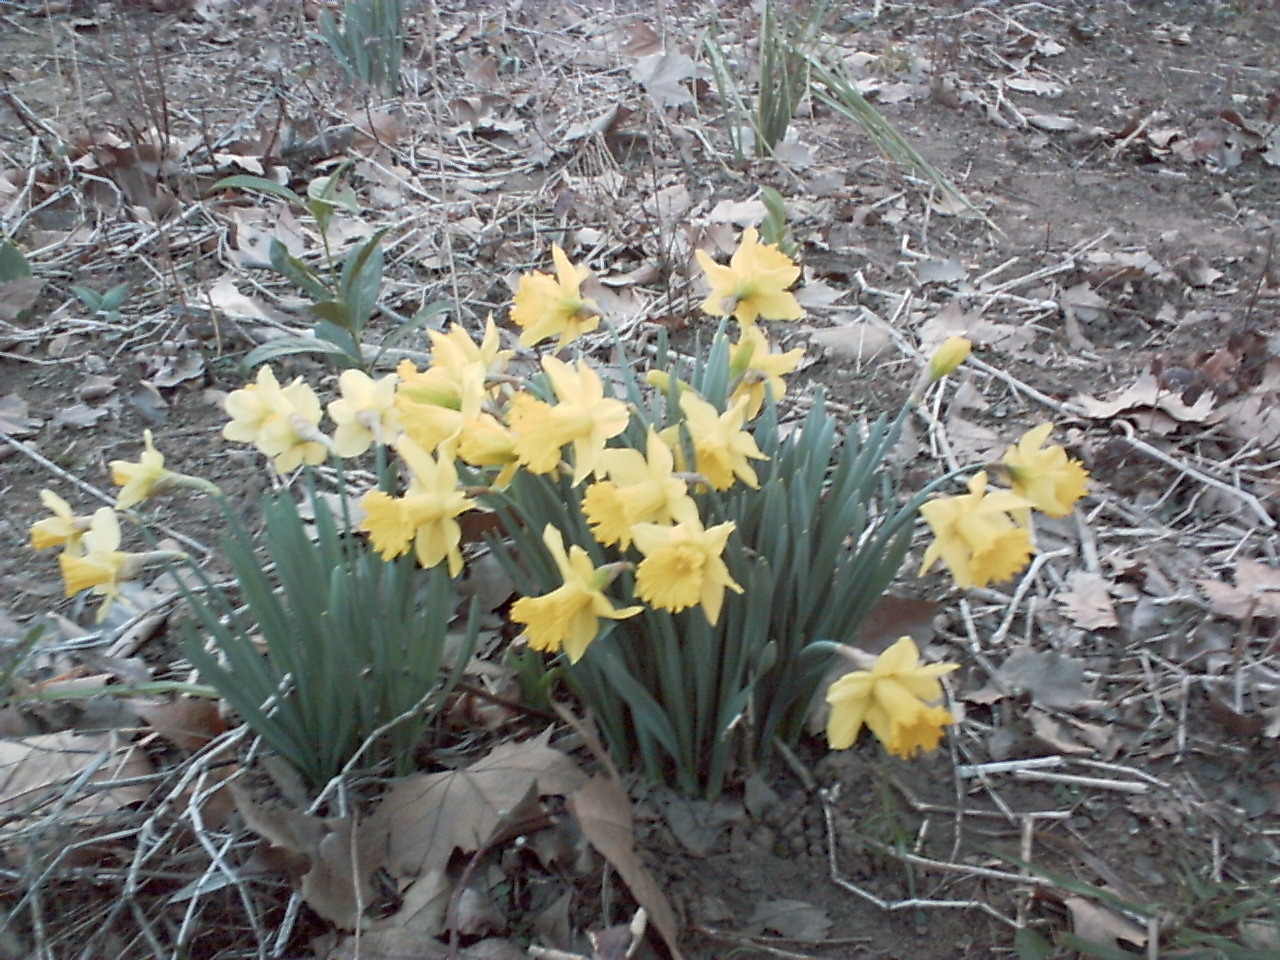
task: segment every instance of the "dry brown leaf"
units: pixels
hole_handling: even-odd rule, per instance
[[[671,107],[693,102],[693,96],[689,89],[682,85],[684,81],[692,79],[696,69],[693,60],[683,53],[668,51],[664,53],[656,53],[641,57],[631,69],[631,78],[640,84],[660,108]]]
[[[139,700],[133,704],[134,710],[161,736],[178,747],[191,751],[198,750],[227,729],[225,721],[220,713],[217,701],[202,697],[181,697],[168,702]]]
[[[1209,600],[1214,612],[1233,619],[1243,620],[1249,617],[1280,617],[1280,569],[1246,557],[1240,557],[1237,561],[1234,586],[1216,579],[1205,579],[1198,581]]]
[[[1101,575],[1081,570],[1071,572],[1067,579],[1069,589],[1057,595],[1056,600],[1062,607],[1063,613],[1076,625],[1086,630],[1115,627],[1118,623],[1114,606],[1109,595],[1110,583]]]
[[[1199,397],[1194,405],[1189,406],[1183,402],[1178,392],[1162,387],[1150,372],[1141,375],[1136,382],[1109,400],[1103,401],[1084,395],[1077,395],[1072,402],[1082,407],[1087,416],[1096,419],[1111,419],[1122,413],[1129,414],[1145,410],[1159,411],[1178,421],[1186,423],[1208,423],[1217,420],[1214,410],[1214,398],[1211,392],[1206,392]]]
[[[1013,652],[999,669],[996,674],[1008,687],[1030,693],[1033,702],[1047,707],[1070,708],[1093,699],[1093,690],[1084,680],[1085,662],[1067,656],[1055,650],[1039,651],[1023,646]]]
[[[674,960],[683,960],[678,945],[678,925],[674,912],[660,886],[636,854],[630,801],[624,789],[617,782],[598,774],[568,798],[567,806],[587,839],[600,854],[605,857],[623,879],[638,904],[644,908],[664,940]]]
[[[0,810],[9,815],[11,824],[42,816],[44,805],[61,801],[70,784],[87,774],[86,783],[102,785],[121,780],[133,780],[153,773],[152,764],[145,754],[117,733],[87,734],[60,732],[17,740],[0,740]],[[146,800],[152,789],[145,783],[129,783],[120,786],[70,794],[58,812],[65,823],[84,822],[104,818],[130,804]]]
[[[27,402],[14,392],[0,398],[0,431],[15,437],[22,437],[29,436],[37,432],[42,423],[39,419],[30,416]]]
[[[550,729],[530,741],[502,743],[475,764],[460,770],[406,777],[395,784],[361,830],[371,849],[381,846],[386,852],[386,866],[396,877],[409,878],[444,869],[455,849],[474,851],[487,841],[504,816],[535,786],[540,795],[571,795],[585,780],[585,776],[571,758],[549,746]]]
[[[1116,950],[1120,950],[1119,941],[1123,940],[1136,946],[1144,946],[1148,938],[1145,930],[1121,915],[1091,900],[1078,896],[1066,896],[1063,901],[1071,914],[1073,931],[1080,939]]]
[[[826,357],[858,363],[865,363],[886,351],[892,344],[892,339],[888,333],[864,321],[850,323],[812,331],[809,336],[810,340],[821,348]]]
[[[760,931],[772,931],[786,938],[809,943],[819,943],[826,939],[831,926],[831,920],[826,910],[802,901],[786,899],[777,899],[758,904],[749,923],[749,929],[754,933]]]

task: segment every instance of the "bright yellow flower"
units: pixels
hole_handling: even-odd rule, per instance
[[[987,474],[981,471],[969,481],[969,495],[936,498],[921,506],[920,510],[936,538],[926,551],[920,572],[924,573],[941,557],[959,587],[965,588],[1005,581],[1023,569],[1034,550],[1028,530],[1014,522],[1008,513],[1031,506],[1031,502],[1009,491],[986,492]]]
[[[374,444],[391,445],[402,431],[403,427],[395,402],[399,377],[395,374],[388,374],[375,381],[362,371],[350,369],[339,375],[339,388],[342,397],[328,404],[328,412],[336,427],[333,438],[335,452],[341,457],[354,457],[364,453]]]
[[[500,349],[499,333],[491,315],[487,320],[482,342],[477,345],[460,324],[454,323],[448,333],[429,331],[432,347],[432,362],[426,371],[418,371],[411,360],[402,360],[396,371],[403,381],[398,393],[412,403],[446,407],[457,410],[462,407],[464,383],[470,384],[474,377],[468,378],[468,371],[479,370],[478,380],[483,390],[490,377],[502,374],[513,351]]]
[[[770,320],[797,320],[804,314],[795,296],[786,291],[800,275],[800,269],[774,245],[760,244],[755,228],[748,228],[744,233],[741,243],[731,258],[729,266],[718,265],[705,251],[698,250],[695,255],[711,286],[711,292],[701,306],[703,312],[716,316],[734,315],[743,325],[753,324],[759,318]]]
[[[444,402],[419,402],[413,398],[422,394],[404,388],[397,394],[396,405],[402,417],[404,432],[426,451],[433,452],[442,444],[461,435],[467,422],[478,415],[487,396],[484,383],[485,369],[479,364],[472,364],[460,370],[458,382],[449,388],[455,392]]]
[[[593,483],[585,492],[582,507],[597,541],[606,546],[614,544],[625,550],[631,543],[633,525],[644,522],[664,524],[672,522],[675,505],[688,499],[686,481],[674,476],[674,455],[667,445],[651,427],[648,434],[646,455],[628,447],[606,449],[601,456],[601,465],[609,480]]]
[[[138,463],[116,460],[109,463],[113,483],[121,487],[115,506],[119,510],[127,509],[146,499],[163,491],[169,478],[175,474],[164,467],[165,458],[154,446],[152,433],[148,428],[144,433],[144,450]]]
[[[1080,462],[1068,458],[1064,449],[1057,445],[1040,449],[1054,425],[1049,423],[1030,429],[1016,445],[1005,453],[1002,463],[1012,479],[1013,492],[1029,501],[1032,506],[1051,517],[1062,517],[1071,513],[1075,505],[1087,492],[1088,472]],[[1025,525],[1029,522],[1029,511],[1024,509],[1014,515]]]
[[[539,474],[553,472],[560,461],[562,446],[573,444],[574,486],[590,475],[600,473],[600,458],[607,440],[623,432],[629,420],[629,411],[622,401],[605,397],[600,377],[581,359],[572,366],[553,357],[542,357],[542,365],[559,402],[553,406],[524,393],[519,393],[513,398],[509,416],[509,427],[515,435],[515,451],[519,461],[532,472]]]
[[[529,347],[550,336],[560,336],[556,349],[560,350],[576,338],[597,328],[600,321],[600,308],[592,301],[581,297],[580,284],[591,275],[587,268],[574,266],[558,245],[553,245],[552,252],[556,268],[556,277],[537,272],[521,276],[514,298],[510,317],[523,331],[520,338],[520,346]]]
[[[599,631],[599,618],[621,620],[642,612],[643,606],[633,606],[617,609],[602,591],[610,581],[609,571],[593,567],[589,554],[580,546],[572,545],[566,555],[561,533],[551,525],[546,525],[543,538],[563,579],[563,585],[542,596],[520,598],[511,609],[511,619],[527,626],[528,645],[537,650],[556,652],[563,648],[573,664],[579,661]]]
[[[365,516],[359,528],[369,533],[374,547],[385,559],[390,560],[407,552],[412,541],[419,564],[429,569],[448,559],[450,576],[455,576],[462,570],[463,562],[460,546],[461,529],[456,517],[470,508],[473,502],[458,487],[458,478],[451,451],[443,450],[438,458],[426,452],[407,436],[402,436],[396,444],[396,450],[412,472],[412,479],[404,497],[396,499],[381,491],[370,491],[360,500]]]
[[[733,580],[722,558],[728,538],[736,526],[731,520],[705,530],[691,501],[676,507],[678,521],[675,525],[639,524],[633,528],[632,536],[636,547],[646,558],[638,565],[636,576],[636,596],[655,607],[677,612],[700,602],[708,623],[716,624],[721,610],[725,587],[741,594],[743,588]]]
[[[119,550],[121,536],[117,515],[111,507],[102,507],[93,514],[89,529],[82,536],[83,555],[77,556],[64,552],[59,558],[68,597],[87,589],[104,598],[97,616],[99,623],[105,618],[111,604],[118,597],[119,584],[131,574],[133,555]]]
[[[915,643],[909,636],[904,636],[881,654],[870,671],[856,671],[845,675],[832,684],[826,696],[831,708],[827,726],[828,741],[831,749],[846,749],[854,743],[865,723],[891,754],[912,759],[920,750],[933,751],[940,741],[943,727],[955,722],[950,712],[936,704],[942,697],[942,687],[938,678],[958,668],[956,664],[921,665]]]
[[[952,336],[940,345],[934,352],[930,359],[928,375],[931,383],[937,381],[950,374],[964,362],[970,354],[972,346],[971,341],[961,336]]]
[[[222,430],[223,437],[233,441],[251,443],[267,456],[273,458],[276,469],[283,474],[303,464],[316,465],[326,458],[332,442],[317,428],[322,415],[320,401],[301,377],[281,389],[270,366],[265,364],[259,371],[256,382],[229,394],[224,401],[224,409],[233,418]]]
[[[30,529],[31,546],[35,549],[44,549],[56,546],[64,546],[66,552],[73,556],[83,555],[84,551],[82,540],[85,533],[90,528],[91,518],[76,516],[68,503],[50,490],[43,489],[39,495],[42,502],[54,515],[35,522]]]
[[[786,392],[786,383],[783,377],[795,370],[804,354],[803,348],[797,348],[785,353],[772,353],[766,336],[757,325],[743,327],[738,343],[732,347],[730,357],[730,374],[739,381],[729,399],[730,406],[741,397],[747,397],[746,419],[753,420],[763,407],[767,393],[771,392],[775,402],[780,401]]]
[[[680,395],[680,406],[685,416],[684,423],[694,448],[696,470],[715,490],[725,490],[732,486],[736,477],[753,489],[758,487],[758,478],[748,459],[769,459],[760,450],[754,438],[742,428],[746,415],[747,397],[741,397],[722,415],[713,406],[691,390]],[[672,426],[663,431],[662,437],[679,451],[680,427]]]
[[[473,467],[492,467],[497,466],[502,468],[490,485],[500,489],[509,484],[520,464],[515,452],[515,435],[490,414],[481,411],[475,418],[466,421],[458,436],[458,457]]]

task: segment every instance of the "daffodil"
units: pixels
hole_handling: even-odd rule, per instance
[[[121,535],[116,511],[109,507],[102,507],[94,513],[88,530],[83,534],[81,542],[84,551],[81,556],[65,552],[59,556],[59,560],[66,586],[66,595],[70,597],[83,590],[90,589],[104,599],[97,616],[99,622],[104,619],[112,603],[118,596],[119,586],[132,572],[133,555],[119,550]]]
[[[501,467],[500,472],[489,482],[492,487],[501,489],[508,485],[518,469],[519,461],[515,451],[515,435],[492,415],[486,412],[479,412],[474,418],[466,421],[458,433],[457,444],[458,457],[466,463],[475,467]]]
[[[934,533],[935,540],[926,550],[920,572],[925,573],[940,557],[949,569],[957,585],[965,588],[1005,581],[1023,569],[1034,550],[1029,531],[1011,518],[1010,512],[1031,507],[1030,501],[1010,491],[986,492],[987,474],[981,471],[969,481],[967,495],[935,498],[921,506],[920,511]]]
[[[767,394],[771,394],[775,402],[781,400],[786,390],[784,375],[794,372],[805,352],[801,347],[784,353],[772,353],[768,340],[757,325],[743,327],[738,343],[730,349],[730,375],[739,381],[729,398],[730,406],[742,397],[746,397],[746,419],[753,420],[763,407]]]
[[[332,443],[318,428],[322,413],[320,401],[302,378],[297,378],[286,387],[281,388],[270,366],[265,364],[259,371],[256,382],[229,394],[224,401],[224,409],[232,418],[222,431],[224,438],[234,441],[251,443],[273,460],[277,471],[285,473],[304,464],[315,465],[325,460]]]
[[[721,415],[712,405],[691,390],[680,395],[679,405],[684,415],[684,424],[693,446],[696,462],[693,467],[715,490],[725,490],[732,486],[736,478],[753,489],[759,485],[757,476],[748,459],[769,459],[760,450],[754,438],[742,429],[747,413],[748,397],[741,397]],[[674,446],[679,443],[680,429],[678,425],[663,430],[662,437]]]
[[[521,463],[535,474],[552,473],[560,461],[562,447],[573,443],[573,485],[578,484],[589,475],[600,473],[600,460],[607,440],[623,432],[629,420],[629,412],[624,402],[604,396],[603,385],[598,375],[580,359],[572,366],[553,357],[542,357],[542,365],[559,403],[551,405],[522,392],[513,397],[508,420],[510,428],[515,435],[515,452]]]
[[[147,428],[144,432],[144,450],[137,463],[117,460],[111,461],[109,465],[114,483],[121,487],[115,505],[116,510],[127,509],[145,500],[177,488],[193,489],[214,494],[220,490],[215,484],[203,478],[185,475],[165,468],[165,456],[155,448],[151,431]]]
[[[755,228],[748,228],[727,266],[719,265],[705,252],[698,250],[695,255],[706,275],[712,290],[701,306],[703,312],[716,316],[734,315],[743,325],[754,324],[758,318],[769,320],[797,320],[803,312],[795,296],[787,291],[800,274],[799,268],[774,245],[760,244]]]
[[[655,607],[676,612],[700,603],[708,622],[714,624],[718,620],[726,587],[740,594],[743,588],[733,580],[722,558],[728,538],[736,526],[732,520],[705,530],[690,500],[676,507],[677,522],[673,525],[639,524],[633,528],[632,535],[635,546],[644,556],[636,571],[636,596]]]
[[[1031,506],[1052,517],[1062,517],[1071,513],[1075,505],[1087,492],[1088,472],[1079,461],[1069,459],[1064,449],[1057,445],[1042,447],[1053,427],[1053,423],[1046,423],[1027,431],[1017,445],[1006,452],[1001,464],[1011,477],[1013,492],[1029,501]],[[1029,511],[1024,509],[1014,515],[1025,526],[1029,521]]]
[[[464,566],[460,546],[461,528],[456,518],[474,504],[458,486],[458,477],[451,450],[442,448],[439,457],[433,457],[407,436],[402,436],[395,445],[397,452],[411,471],[412,479],[403,498],[394,498],[382,491],[370,491],[359,502],[365,514],[359,529],[369,533],[373,546],[385,559],[390,560],[407,552],[412,542],[419,564],[430,569],[447,559],[451,576],[456,576]]]
[[[90,526],[91,518],[76,515],[70,505],[58,495],[44,488],[39,495],[42,502],[53,516],[34,522],[30,529],[31,546],[38,550],[61,545],[71,555],[83,554],[82,538]]]
[[[905,635],[881,654],[870,671],[856,671],[845,675],[832,684],[825,698],[831,707],[826,736],[832,749],[846,749],[854,743],[865,723],[891,754],[906,758],[912,758],[921,750],[931,751],[937,748],[944,726],[954,723],[953,715],[938,703],[943,693],[939,677],[957,669],[957,664],[921,665],[914,640]]]
[[[396,369],[402,381],[398,396],[409,402],[457,409],[462,408],[464,384],[468,390],[475,381],[484,390],[490,378],[503,374],[513,350],[500,350],[500,335],[491,315],[487,320],[481,343],[475,343],[460,324],[454,323],[447,333],[434,330],[427,332],[432,344],[432,360],[426,371],[418,371],[412,360],[403,360]]]
[[[961,336],[952,336],[937,347],[930,359],[928,374],[929,383],[935,382],[950,374],[962,364],[969,356],[972,348],[971,341]]]
[[[354,457],[363,454],[374,444],[391,445],[403,430],[400,413],[395,404],[399,376],[391,373],[375,380],[360,370],[348,369],[339,376],[340,398],[329,403],[328,410],[330,418],[336,425],[333,437],[334,450],[341,458]]]
[[[537,272],[521,276],[514,298],[510,317],[522,330],[520,345],[529,347],[548,337],[560,336],[556,349],[560,350],[576,338],[597,328],[600,321],[600,309],[592,300],[581,298],[580,284],[591,275],[587,268],[573,265],[559,245],[553,245],[552,252],[556,268],[556,277]]]
[[[563,585],[542,596],[521,598],[512,606],[511,617],[515,622],[525,624],[529,645],[538,650],[554,652],[564,649],[572,663],[576,663],[599,633],[599,619],[621,620],[642,612],[642,606],[615,607],[602,591],[611,581],[611,571],[594,567],[586,550],[573,544],[566,553],[561,533],[549,523],[544,529],[543,540],[563,579]]]
[[[597,541],[606,546],[614,544],[625,550],[631,543],[633,525],[648,522],[663,524],[672,522],[675,506],[688,499],[686,482],[673,474],[675,464],[672,451],[656,432],[650,427],[645,454],[628,447],[606,449],[601,456],[601,466],[610,479],[591,484],[583,496],[582,507]]]

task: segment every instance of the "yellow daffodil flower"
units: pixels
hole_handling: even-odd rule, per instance
[[[611,575],[607,569],[594,567],[586,550],[574,544],[566,553],[561,533],[549,523],[544,529],[543,540],[563,578],[563,585],[542,596],[520,598],[511,609],[511,620],[526,625],[529,645],[536,650],[555,652],[564,649],[572,663],[578,662],[599,632],[599,618],[622,620],[643,611],[642,606],[615,607],[602,591],[610,583]]]
[[[610,479],[592,484],[583,495],[582,507],[596,540],[604,546],[615,544],[624,550],[631,544],[633,525],[645,522],[664,524],[672,522],[675,505],[688,499],[686,482],[673,475],[675,460],[670,448],[650,427],[645,455],[631,448],[607,448],[601,456],[601,466]]]
[[[903,758],[912,758],[921,750],[932,751],[938,746],[944,726],[955,722],[948,710],[937,704],[943,693],[939,677],[959,668],[956,664],[921,665],[914,640],[905,635],[881,654],[870,671],[856,671],[845,675],[832,684],[826,696],[831,708],[827,726],[827,736],[831,749],[846,749],[855,742],[864,724],[868,726],[889,752]]]
[[[970,355],[972,347],[971,341],[961,336],[952,336],[937,347],[930,359],[928,377],[930,383],[935,382],[947,376],[960,366]]]
[[[552,472],[560,462],[561,448],[570,442],[573,446],[573,484],[577,485],[589,475],[600,473],[600,459],[607,440],[623,432],[629,420],[629,412],[624,402],[604,396],[603,385],[598,375],[580,359],[572,366],[553,357],[542,357],[542,366],[559,402],[554,406],[521,392],[513,398],[509,418],[509,427],[515,435],[515,451],[520,462],[532,472],[540,474]]]
[[[457,576],[463,565],[460,544],[461,528],[455,517],[471,508],[473,502],[458,487],[458,478],[452,450],[442,447],[438,458],[426,452],[407,436],[402,436],[394,446],[412,473],[412,479],[403,498],[393,498],[382,491],[370,491],[359,501],[365,514],[359,528],[369,534],[374,547],[385,559],[390,560],[407,552],[412,541],[419,564],[428,569],[448,559],[450,576]]]
[[[774,402],[780,401],[786,392],[784,376],[795,370],[804,354],[803,348],[797,348],[785,353],[772,353],[768,340],[757,325],[743,327],[738,343],[731,348],[730,361],[730,375],[739,381],[729,399],[730,406],[743,397],[747,397],[746,420],[753,420],[763,407],[767,393],[771,392]]]
[[[552,252],[556,268],[556,277],[534,271],[521,277],[514,298],[510,317],[522,330],[520,346],[529,347],[548,337],[560,336],[556,350],[562,349],[576,338],[597,328],[600,321],[600,308],[592,301],[581,297],[580,284],[591,275],[587,268],[574,266],[558,245],[553,245]]]
[[[736,526],[731,520],[705,530],[692,502],[676,506],[677,523],[673,525],[637,524],[631,533],[636,547],[644,556],[636,571],[636,596],[655,607],[675,612],[700,603],[708,622],[714,624],[718,620],[726,587],[740,594],[743,588],[733,580],[722,558],[727,541]]]
[[[742,428],[746,415],[749,397],[741,397],[722,415],[714,407],[691,390],[680,395],[680,407],[685,416],[684,423],[693,445],[696,461],[694,467],[715,490],[725,490],[732,486],[736,477],[753,490],[759,486],[757,475],[747,459],[769,459],[760,450],[754,438]],[[680,429],[678,425],[663,430],[662,437],[680,453]]]
[[[133,555],[119,550],[121,536],[117,513],[110,507],[102,507],[94,513],[89,528],[82,536],[83,555],[76,556],[65,551],[59,558],[68,598],[87,588],[104,599],[96,617],[99,623],[104,619],[112,603],[118,596],[119,586],[132,572]]]
[[[1040,425],[1026,432],[1017,445],[1006,452],[1001,464],[1011,477],[1013,492],[1029,501],[1032,506],[1051,517],[1061,517],[1071,514],[1075,504],[1087,493],[1088,472],[1079,461],[1069,459],[1064,449],[1057,445],[1041,448],[1054,426],[1050,423]],[[1029,522],[1029,510],[1023,509],[1014,515],[1025,527]]]
[[[375,444],[390,446],[404,429],[395,401],[399,377],[395,374],[389,374],[375,380],[359,370],[348,369],[339,376],[340,398],[329,403],[327,412],[336,426],[333,437],[334,451],[342,458],[359,456]]]
[[[221,431],[224,438],[237,442],[251,443],[265,455],[272,458],[278,472],[288,472],[303,464],[314,465],[325,460],[332,443],[318,428],[322,413],[320,402],[308,384],[300,377],[282,389],[270,366],[265,364],[259,371],[256,382],[229,394],[224,401],[224,409],[233,418]]]
[[[203,478],[186,475],[165,468],[165,458],[154,446],[152,432],[144,429],[144,450],[138,463],[116,460],[109,464],[113,482],[121,487],[115,505],[116,510],[127,509],[145,500],[179,488],[193,489],[208,493],[219,493],[217,485]]]
[[[84,549],[82,541],[91,524],[91,518],[76,515],[68,503],[52,491],[43,488],[39,495],[42,502],[53,516],[34,522],[30,529],[31,546],[38,550],[56,546],[63,546],[66,552],[72,556],[83,555]]]
[[[1029,531],[1012,520],[1009,512],[1030,507],[1030,501],[1009,491],[986,492],[987,474],[981,471],[968,482],[969,495],[936,498],[921,506],[920,511],[935,535],[935,540],[926,550],[920,573],[925,573],[941,557],[959,587],[965,588],[1006,581],[1022,569],[1034,551]]]
[[[492,415],[482,411],[473,419],[467,420],[457,439],[458,457],[466,463],[475,467],[502,467],[490,484],[500,490],[508,485],[518,469],[519,461],[515,451],[515,435]]]
[[[701,249],[695,253],[711,287],[710,293],[701,306],[702,311],[713,316],[733,315],[744,325],[751,325],[759,318],[770,320],[797,320],[804,314],[795,296],[786,291],[800,275],[800,269],[774,245],[760,244],[756,228],[748,228],[727,267],[717,263]]]
[[[500,339],[498,330],[491,316],[487,320],[481,344],[475,344],[461,324],[453,323],[447,333],[432,330],[428,332],[432,345],[432,362],[426,371],[418,371],[411,360],[402,360],[396,370],[402,381],[399,396],[412,403],[458,409],[462,408],[464,384],[469,387],[477,378],[483,391],[490,378],[503,374],[513,350],[500,350]]]

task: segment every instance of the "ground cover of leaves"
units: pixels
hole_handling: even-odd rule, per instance
[[[450,926],[466,956],[623,956],[638,903],[651,929],[641,951],[713,957],[1280,956],[1275,835],[1280,825],[1279,557],[1280,257],[1272,248],[1280,197],[1280,17],[1270,3],[864,4],[839,6],[823,29],[868,96],[990,222],[888,166],[851,123],[806,103],[777,159],[736,165],[700,38],[714,26],[737,59],[751,61],[758,13],[748,4],[424,3],[412,6],[404,94],[392,102],[345,87],[302,4],[225,2],[104,4],[0,3],[0,220],[35,272],[0,289],[0,632],[10,651],[35,619],[51,628],[12,682],[19,701],[4,710],[0,956],[444,956]],[[103,502],[109,459],[135,459],[146,426],[178,469],[211,477],[246,504],[274,481],[255,456],[220,441],[220,398],[243,382],[237,359],[272,332],[307,327],[299,300],[262,268],[270,238],[314,257],[317,237],[279,204],[206,192],[219,176],[252,171],[304,184],[350,156],[363,214],[339,222],[346,241],[388,227],[387,309],[402,317],[442,299],[465,324],[503,317],[514,279],[560,243],[599,275],[590,295],[637,341],[661,323],[680,341],[694,317],[693,249],[724,255],[762,213],[761,184],[785,195],[803,261],[805,320],[769,332],[808,354],[795,409],[821,385],[850,427],[890,407],[932,346],[958,332],[975,340],[977,358],[914,422],[899,463],[907,480],[996,455],[1028,425],[1048,419],[1095,480],[1078,516],[1039,529],[1041,552],[1026,575],[1003,589],[959,593],[909,570],[860,640],[871,650],[905,632],[963,666],[951,691],[961,722],[940,753],[912,764],[886,759],[873,743],[826,757],[817,744],[716,804],[691,804],[597,775],[583,735],[561,726],[511,760],[510,745],[549,727],[491,697],[460,700],[451,739],[420,777],[381,798],[372,784],[314,803],[209,704],[116,698],[30,700],[107,683],[186,678],[165,628],[172,606],[157,583],[101,629],[61,595],[55,563],[26,544],[43,486],[88,509]],[[201,501],[170,501],[147,509],[193,556],[215,565],[218,521]],[[123,285],[130,291],[120,310],[89,311],[70,288]],[[504,693],[495,657],[473,683]],[[331,375],[298,363],[314,384]]]

